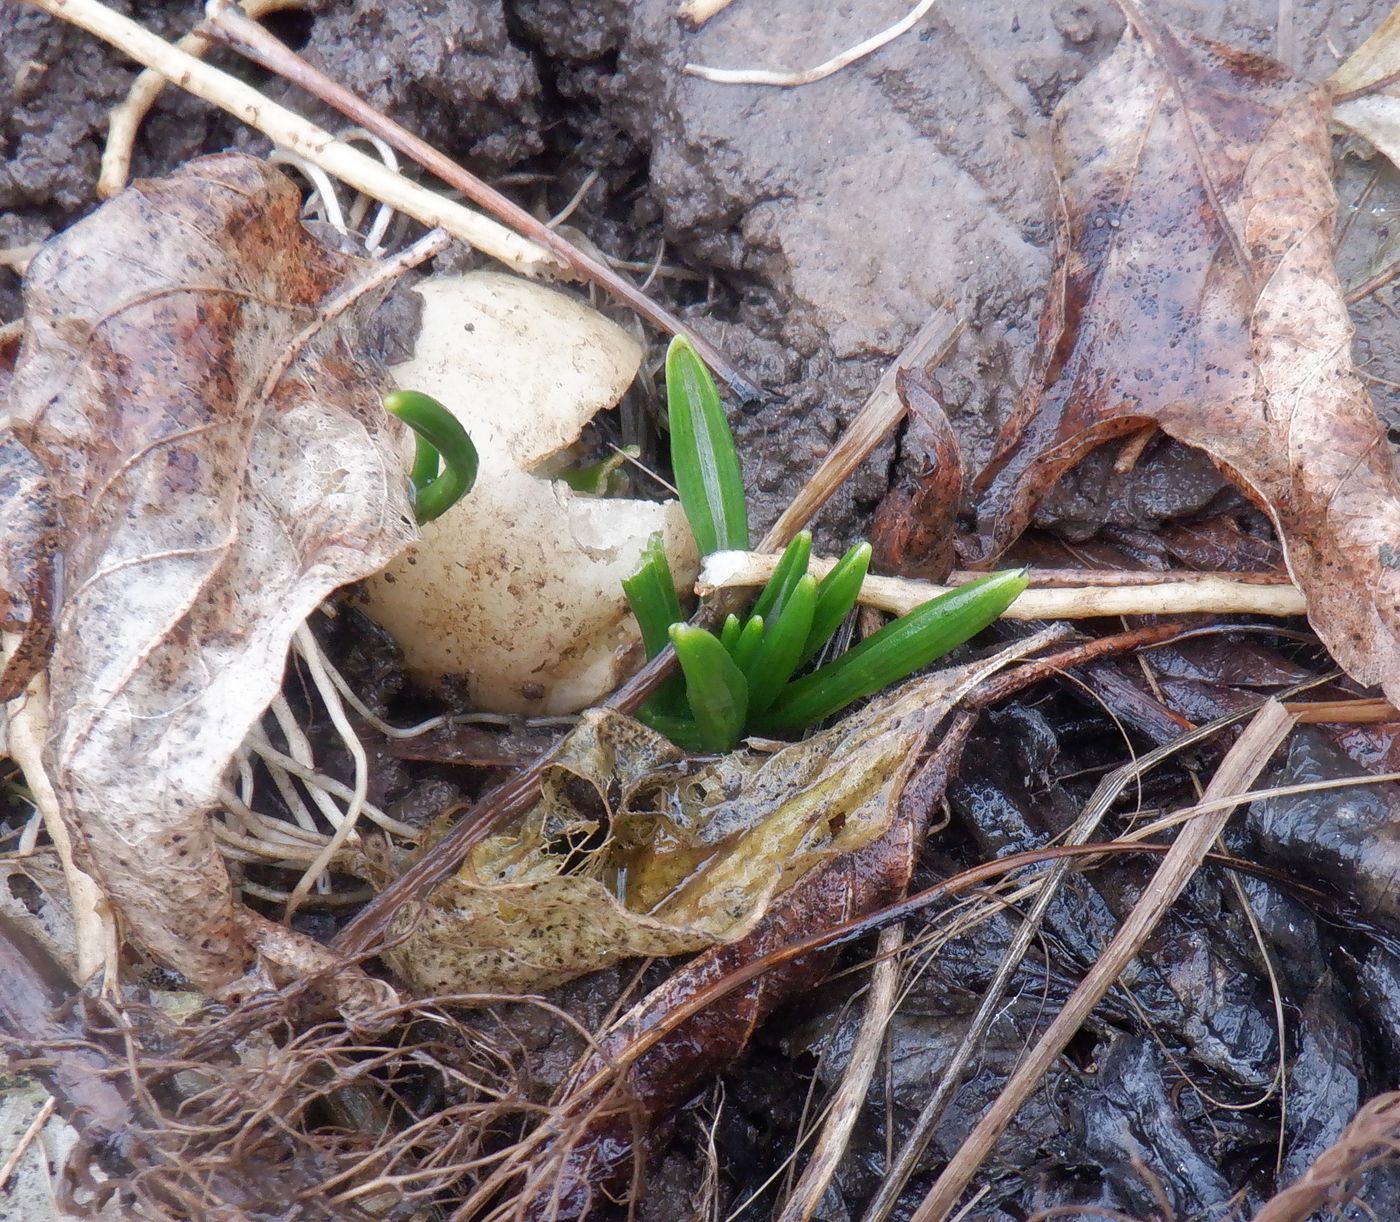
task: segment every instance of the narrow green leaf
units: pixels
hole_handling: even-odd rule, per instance
[[[976,634],[1001,615],[1027,585],[1025,569],[1002,571],[943,594],[888,625],[838,659],[788,686],[761,721],[765,731],[795,730],[821,721],[858,699],[874,693],[916,671]]]
[[[663,650],[669,642],[668,632],[671,625],[684,620],[660,532],[656,532],[649,538],[638,570],[622,582],[625,595],[640,627],[648,658],[653,658]]]
[[[721,642],[733,658],[741,634],[743,625],[735,614],[730,612],[721,628],[720,637]]]
[[[809,531],[801,531],[791,540],[781,557],[772,575],[755,602],[752,613],[761,616],[770,623],[780,615],[787,600],[798,582],[807,572],[810,560],[812,539]]]
[[[747,548],[748,544],[747,512],[738,455],[712,376],[686,339],[678,335],[671,341],[666,357],[666,383],[671,441],[671,460],[680,500],[702,556],[719,550]]]
[[[809,661],[822,649],[855,605],[871,560],[872,548],[867,541],[851,547],[818,585],[815,611],[809,636],[798,663],[799,667]]]
[[[748,675],[754,658],[762,644],[765,633],[765,622],[761,616],[751,616],[744,624],[733,651],[733,659],[741,671]]]
[[[716,637],[705,630],[684,624],[676,624],[671,627],[670,636],[685,677],[687,697],[703,749],[714,752],[730,751],[738,742],[743,732],[748,703],[748,686],[743,674]]]
[[[698,754],[707,750],[695,720],[688,716],[670,714],[655,708],[652,701],[648,701],[638,709],[636,715],[638,720],[669,739],[684,750]]]
[[[816,602],[817,581],[809,573],[800,578],[776,619],[767,630],[750,666],[744,669],[749,683],[749,717],[755,717],[765,712],[781,692],[795,671],[811,630]]]
[[[419,525],[436,519],[453,506],[474,484],[478,468],[478,454],[469,436],[453,413],[432,397],[417,391],[399,390],[383,399],[386,410],[403,420],[414,432],[418,439],[411,477],[415,490],[415,515]],[[437,474],[435,459],[433,463],[436,478],[427,479],[429,459],[423,447],[425,441],[441,458],[443,469]]]

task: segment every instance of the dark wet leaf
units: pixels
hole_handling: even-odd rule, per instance
[[[907,467],[913,467],[908,484],[897,485],[888,492],[877,510],[870,535],[873,552],[872,564],[876,571],[943,582],[953,567],[956,517],[963,496],[963,474],[960,445],[940,402],[936,385],[919,371],[901,370],[897,378],[897,389],[909,417],[902,443]]]
[[[998,552],[1019,534],[1044,491],[1093,448],[1152,424],[1207,453],[1269,512],[1286,547],[1290,571],[1308,596],[1310,621],[1336,658],[1354,677],[1400,696],[1400,490],[1390,446],[1350,359],[1351,326],[1333,265],[1331,238],[1334,211],[1328,92],[1296,79],[1274,61],[1158,28],[1150,43],[1130,30],[1107,60],[1065,99],[1056,115],[1055,146],[1065,205],[1063,251],[1044,312],[1033,373],[995,458],[981,476],[980,528],[988,555]]]

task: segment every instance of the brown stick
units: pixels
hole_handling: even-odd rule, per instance
[[[1395,1161],[1400,1154],[1400,1092],[1389,1092],[1375,1097],[1359,1109],[1332,1146],[1322,1152],[1297,1181],[1270,1199],[1255,1216],[1254,1222],[1301,1222],[1323,1212],[1330,1216],[1339,1216],[1344,1206],[1354,1198],[1361,1187],[1361,1172],[1380,1161]]]
[[[884,372],[873,391],[825,459],[771,527],[759,545],[758,552],[779,552],[825,503],[904,415],[904,406],[896,391],[896,379],[900,368],[933,368],[940,364],[952,350],[966,325],[942,308],[931,317]]]
[[[942,1172],[913,1216],[913,1222],[943,1222],[1020,1108],[1090,1014],[1132,962],[1141,946],[1194,874],[1231,814],[1234,805],[1186,824],[1131,913],[1096,964],[1007,1083],[1003,1091]],[[1294,724],[1292,716],[1275,700],[1262,707],[1220,764],[1203,798],[1207,801],[1225,799],[1247,790]]]
[[[208,32],[223,43],[324,102],[386,142],[518,232],[550,251],[581,277],[596,283],[665,333],[686,335],[708,366],[744,400],[760,399],[760,389],[742,375],[715,345],[689,330],[677,317],[653,301],[606,264],[578,247],[432,146],[323,73],[248,18],[229,0],[210,0],[206,6]]]

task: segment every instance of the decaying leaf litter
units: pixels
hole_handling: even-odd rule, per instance
[[[1102,1052],[1100,1073],[1085,1075],[1096,1059],[1083,1048],[1055,1097],[1078,1090],[1069,1108],[1047,1108],[1040,1129],[1018,1134],[993,1188],[977,1200],[987,1216],[1016,1200],[1037,1209],[1061,1202],[1134,1209],[1141,1214],[1161,1207],[1157,1194],[1120,1141],[1125,1126],[1162,1167],[1200,1164],[1202,1175],[1174,1180],[1163,1189],[1177,1213],[1209,1212],[1245,1183],[1257,1194],[1267,1183],[1277,1122],[1272,1099],[1259,1110],[1275,1116],[1274,1128],[1249,1112],[1220,1111],[1219,1103],[1240,1102],[1237,1093],[1267,1087],[1277,1050],[1261,1033],[1271,1032],[1266,976],[1259,971],[1258,935],[1271,939],[1276,951],[1275,970],[1301,1007],[1298,1030],[1284,1033],[1290,1093],[1296,1104],[1285,1114],[1286,1166],[1296,1174],[1331,1141],[1356,1105],[1376,1088],[1387,1061],[1361,1038],[1386,1030],[1388,967],[1384,939],[1363,936],[1358,913],[1345,912],[1355,941],[1334,948],[1319,935],[1297,933],[1320,911],[1335,922],[1324,901],[1258,878],[1239,883],[1253,898],[1253,928],[1238,895],[1223,880],[1212,893],[1203,874],[1192,885],[1183,933],[1173,934],[1170,920],[1157,935],[1166,945],[1151,948],[1165,984],[1135,977],[1127,999],[1110,997],[1087,1029]],[[1070,686],[1030,706],[1013,706],[996,718],[995,735],[984,725],[987,748],[967,754],[950,804],[958,819],[951,833],[931,842],[921,869],[952,873],[962,852],[1035,845],[1058,830],[1054,809],[1073,817],[1077,779],[1123,757],[1106,743],[1103,719],[1085,712]],[[1225,659],[1202,638],[1162,648],[1161,676],[1152,671],[1143,690],[1140,671],[1097,660],[1075,676],[1150,743],[1187,716],[1199,722],[1219,713],[1247,713],[1257,686],[1290,685],[1321,673],[1322,656],[1288,646],[1281,655],[1258,643],[1253,654],[1259,667],[1231,683],[1220,680]],[[1328,845],[1329,879],[1341,894],[1361,900],[1367,921],[1386,920],[1383,859],[1367,851],[1367,826],[1382,842],[1389,817],[1382,787],[1363,791],[1377,800],[1356,831],[1357,789],[1329,790],[1332,807],[1306,794],[1285,794],[1255,805],[1239,851],[1243,857],[1275,859],[1286,869],[1301,857],[1312,865],[1318,844]],[[1026,999],[1070,991],[1081,967],[1092,962],[1117,921],[1131,909],[1149,865],[1069,878],[1073,886],[1093,886],[1074,905],[1058,897],[1047,910],[1042,941],[1050,949],[1041,968],[1025,967],[1016,987]],[[1267,551],[1249,511],[1227,503],[1195,522],[1159,535],[1138,528],[1087,543],[1072,539],[1060,553],[1077,567],[1141,567],[1163,569],[1193,550],[1222,558],[1211,566],[1231,573],[1256,568]],[[977,961],[993,970],[998,940],[987,931],[1007,917],[985,914],[971,935],[952,941],[925,967],[925,977],[943,981],[931,991],[934,1021],[921,1026],[919,1039],[903,1046],[913,1053],[955,1047],[962,1011],[948,1001],[978,986]],[[1325,725],[1299,732],[1290,745],[1283,779],[1330,779],[1357,767],[1386,769],[1389,739],[1382,727]],[[781,1114],[784,1109],[765,1106],[763,1093],[784,1079],[762,1073],[762,1062],[823,1048],[818,1076],[839,1070],[841,1042],[823,1043],[823,1021],[815,1018],[806,1044],[768,1045],[729,1081],[742,1118]],[[1175,786],[1214,762],[1208,739],[1180,775],[1146,774],[1138,803],[1145,811],[1172,798]],[[848,1202],[871,1198],[859,1179],[879,1174],[878,1166],[848,1159],[839,1175],[839,1192]],[[899,1115],[897,1093],[888,1102],[894,1111],[877,1106],[894,1079],[876,1073],[874,1098],[865,1123],[878,1126]],[[1006,743],[1017,744],[1009,775],[1001,784],[979,784],[980,760],[1007,764]],[[951,1134],[936,1130],[932,1167],[953,1153],[959,1140],[956,1124]],[[720,1151],[735,1152],[744,1142],[721,1124],[716,1130]],[[844,987],[839,981],[830,986],[833,1019],[842,1012]],[[1225,928],[1231,937],[1191,939],[1194,927]],[[1360,1027],[1348,989],[1365,998],[1367,1027]],[[1220,1000],[1211,983],[1237,980],[1235,994]],[[1093,936],[1085,938],[1084,911],[1103,914]],[[192,1159],[215,1156],[217,1142],[183,1152]],[[975,1119],[963,1091],[952,1106],[964,1109],[963,1130]],[[925,1077],[914,1071],[909,1087],[915,1109]],[[1181,1123],[1162,1127],[1162,1098]],[[1057,544],[1031,540],[1039,555],[1054,555]],[[1085,1151],[1093,1151],[1097,1174],[1086,1174]],[[1229,1158],[1219,1154],[1221,1132],[1228,1132]],[[1123,1039],[1145,1033],[1156,1040],[1132,1045]],[[1383,1178],[1368,1185],[1373,1193],[1387,1191]],[[436,1189],[452,1176],[426,1177]],[[170,1173],[160,1191],[168,1191],[179,1175]],[[1020,800],[1008,796],[1017,785],[1027,791]],[[1025,824],[1017,842],[1015,809]],[[1027,1020],[1034,1024],[1039,1010],[1027,1005]],[[329,1032],[321,1037],[332,1046],[341,1037]],[[945,922],[945,936],[952,937],[957,926]],[[1078,1127],[1065,1134],[1065,1115]],[[1345,686],[1323,695],[1347,696]],[[1241,1165],[1257,1173],[1239,1178]],[[1320,745],[1304,748],[1306,734]],[[1103,1085],[1118,1073],[1113,1091]]]

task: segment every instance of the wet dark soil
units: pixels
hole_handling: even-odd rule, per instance
[[[901,17],[907,0],[825,5],[803,0],[741,0],[699,33],[674,20],[674,0],[323,0],[274,24],[335,77],[546,216],[599,173],[571,221],[607,254],[645,267],[661,257],[654,291],[722,345],[769,397],[732,411],[760,528],[776,515],[824,455],[888,363],[934,310],[949,304],[969,328],[938,377],[972,472],[980,467],[1025,375],[1053,253],[1055,198],[1045,131],[1055,102],[1113,47],[1124,23],[1108,0],[943,0],[911,34],[821,84],[793,91],[716,85],[683,75],[683,64],[803,67]],[[1165,1204],[1179,1217],[1214,1218],[1269,1193],[1282,1129],[1282,1184],[1304,1169],[1363,1101],[1400,1077],[1400,973],[1395,794],[1381,788],[1259,804],[1233,834],[1232,851],[1307,874],[1337,895],[1337,910],[1321,914],[1280,883],[1205,873],[1003,1142],[974,1217],[1011,1220],[1069,1204],[1150,1216]],[[108,109],[124,95],[135,69],[81,34],[10,0],[0,2],[0,250],[38,242],[90,210]],[[1124,757],[1122,731],[1089,696],[1046,691],[1033,706],[989,720],[949,798],[955,823],[924,866],[929,879],[974,858],[1044,843],[1074,817],[1101,772]],[[818,1218],[856,1218],[962,1034],[1013,926],[1001,915],[933,958],[900,1013],[849,1155]],[[796,1141],[808,1079],[836,1080],[852,1040],[848,981],[773,1023],[733,1075],[713,1135],[728,1209],[758,1194],[746,1217],[764,1216],[774,1200],[762,1188]],[[1141,889],[1145,868],[1124,866],[1074,881],[1050,911],[1040,957],[1028,963],[976,1069],[939,1126],[907,1203],[959,1142],[1036,1027],[1067,995]],[[1112,454],[1094,455],[1043,505],[1039,520],[1071,541],[1151,539],[1149,550],[1206,546],[1197,518],[1231,504],[1218,473],[1199,455],[1159,440],[1128,476],[1111,471]],[[1162,0],[1158,16],[1323,76],[1389,12],[1389,0]],[[1316,653],[1243,636],[1231,648],[1166,654],[1151,692],[1133,667],[1087,678],[1104,699],[1131,683],[1174,714],[1199,720],[1321,667]],[[1342,149],[1343,277],[1357,285],[1394,257],[1400,176]],[[168,90],[140,134],[134,172],[157,174],[200,152],[259,142],[198,102]],[[1394,745],[1370,733],[1298,736],[1272,780],[1285,783],[1386,766]],[[1391,287],[1357,305],[1357,356],[1387,417],[1400,424],[1400,357]],[[643,1216],[682,1218],[705,1182],[710,1113],[683,1116]],[[820,522],[830,542],[861,536],[899,458],[892,438],[841,491]],[[169,37],[198,17],[198,3],[113,4]],[[1400,1179],[1382,1169],[1366,1187],[1380,1217],[1400,1216]],[[1211,762],[1211,747],[1152,780],[1165,799]],[[0,269],[0,322],[19,316],[18,277]],[[330,117],[274,82],[267,91],[330,123]],[[1154,745],[1150,729],[1121,710],[1136,748]],[[1270,976],[1283,990],[1282,1044]],[[1282,1063],[1289,1106],[1270,1088]]]

